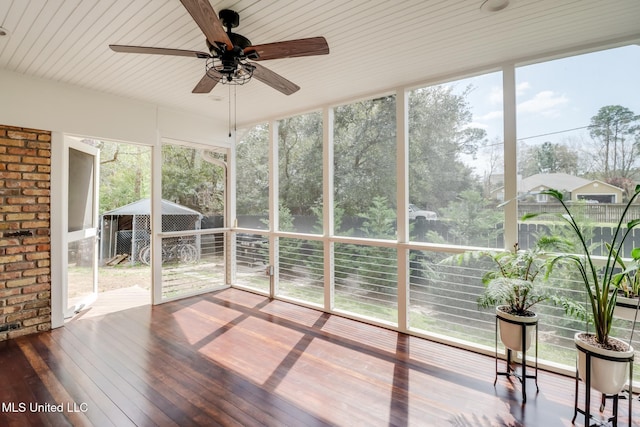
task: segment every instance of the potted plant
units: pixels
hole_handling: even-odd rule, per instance
[[[578,253],[566,253],[555,256],[551,261],[551,267],[563,261],[576,268],[587,295],[591,312],[589,317],[594,327],[594,332],[582,332],[575,335],[574,340],[578,350],[578,373],[583,380],[590,374],[591,386],[602,393],[609,394],[618,394],[624,386],[628,375],[628,362],[633,354],[633,349],[630,344],[610,336],[617,296],[617,287],[621,284],[622,275],[616,269],[623,245],[632,230],[640,223],[640,219],[635,219],[624,225],[624,219],[629,209],[640,193],[640,184],[627,202],[614,230],[611,243],[606,246],[606,255],[602,263],[598,263],[588,244],[583,232],[565,201],[562,193],[553,189],[542,191],[541,195],[546,195],[560,203],[564,212],[556,213],[543,212],[527,214],[521,219],[526,220],[545,214],[556,216],[569,227],[578,242]],[[592,361],[590,373],[586,372],[586,354],[597,355]],[[596,357],[600,355],[607,359]]]
[[[638,272],[640,265],[640,248],[634,248],[631,253],[632,262],[627,263],[615,252],[616,262],[619,266],[622,272],[616,274],[615,279],[615,283],[617,290],[616,306],[614,312],[614,316],[635,322],[637,318],[638,309],[640,305],[640,275]]]
[[[471,261],[490,260],[495,268],[489,268],[482,278],[485,288],[483,293],[478,299],[478,305],[483,308],[495,307],[496,315],[498,319],[501,340],[506,348],[516,351],[522,351],[522,329],[519,324],[530,324],[526,328],[527,337],[525,350],[530,346],[531,338],[538,316],[532,309],[536,304],[548,300],[552,303],[562,305],[566,311],[580,310],[579,306],[571,301],[552,294],[544,284],[549,261],[546,256],[547,252],[558,251],[568,248],[566,241],[556,236],[545,236],[538,239],[535,245],[525,250],[521,250],[516,242],[512,251],[470,251],[445,259],[442,263],[450,263],[455,261],[459,264],[467,264]]]
[[[561,248],[566,248],[566,243],[561,239],[555,236],[545,236],[540,238],[534,246],[526,250],[520,250],[516,242],[513,251],[493,252],[481,251],[475,253],[474,257],[489,257],[497,267],[488,271],[484,274],[482,281],[486,289],[477,301],[482,308],[495,307],[499,324],[500,338],[506,348],[516,351],[522,351],[522,332],[521,323],[526,325],[526,333],[525,350],[529,348],[532,336],[538,316],[532,309],[534,305],[547,300],[564,306],[566,310],[576,309],[571,302],[550,293],[548,289],[543,284],[546,278],[545,273],[548,268],[547,252]]]

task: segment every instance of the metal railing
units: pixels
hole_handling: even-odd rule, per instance
[[[303,303],[307,305],[334,307],[331,311],[391,328],[422,336],[433,336],[437,339],[493,355],[495,332],[495,311],[478,308],[477,300],[483,291],[481,277],[490,266],[486,264],[462,265],[441,262],[446,258],[465,249],[420,243],[402,243],[353,238],[315,236],[311,238],[303,236],[297,237],[292,233],[273,233],[278,240],[277,281],[274,285],[276,297]],[[543,366],[569,373],[575,368],[574,333],[586,330],[585,323],[566,317],[562,308],[542,303],[535,307],[540,316],[539,327],[539,358]],[[238,241],[237,253],[238,285],[269,294],[269,278],[264,271],[268,264],[268,232],[255,230],[259,243],[241,249]],[[558,279],[547,284],[555,292],[586,304],[586,295],[582,283],[566,279]],[[627,341],[632,329],[631,321],[615,320],[612,335]],[[406,285],[399,283],[398,260],[404,250],[408,260]],[[406,312],[401,316],[398,310],[405,306],[397,301],[402,286],[407,296]],[[325,259],[325,244],[333,248],[332,260]],[[326,261],[331,264],[332,277],[324,277]],[[640,338],[635,334],[632,344],[640,351]],[[407,326],[397,324],[400,318],[407,318]],[[333,295],[333,300],[327,304],[324,300],[325,295]],[[325,292],[324,286],[333,286],[332,292]]]

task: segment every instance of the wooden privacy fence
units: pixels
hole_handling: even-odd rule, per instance
[[[617,223],[625,208],[625,204],[617,204],[581,203],[569,203],[570,209],[581,218],[593,223]],[[527,213],[537,213],[541,212],[560,213],[564,213],[562,206],[557,203],[530,203],[518,202],[518,216],[521,217]],[[626,221],[633,219],[640,218],[640,205],[633,205],[627,213]]]
[[[559,227],[565,227],[561,224],[555,225],[537,223],[520,223],[518,229],[518,241],[520,249],[526,249],[532,246],[540,235],[557,234],[563,235],[562,232]],[[597,255],[607,255],[602,252],[606,250],[604,243],[612,243],[615,225],[609,226],[602,224],[588,228],[586,235],[590,237],[589,243],[594,245],[593,253]],[[630,258],[633,247],[640,247],[640,229],[633,229],[625,242],[621,255],[626,258]],[[567,236],[570,234],[566,233],[564,235]]]

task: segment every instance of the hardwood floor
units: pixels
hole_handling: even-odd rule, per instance
[[[574,379],[541,371],[539,377],[540,392],[536,394],[532,380],[528,384],[528,402],[521,405],[520,384],[501,376],[494,388],[495,359],[416,338],[235,289],[229,289],[154,307],[142,306],[102,316],[82,317],[57,330],[0,343],[0,404],[0,426],[83,425],[108,426],[330,426],[569,426],[573,414]],[[627,401],[620,401],[620,425],[626,425]],[[634,425],[639,425],[640,402],[634,401]],[[581,415],[576,424],[584,425]]]

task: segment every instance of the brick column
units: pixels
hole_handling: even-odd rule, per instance
[[[50,235],[50,200],[51,132],[45,131],[0,125],[0,341],[51,329]]]

